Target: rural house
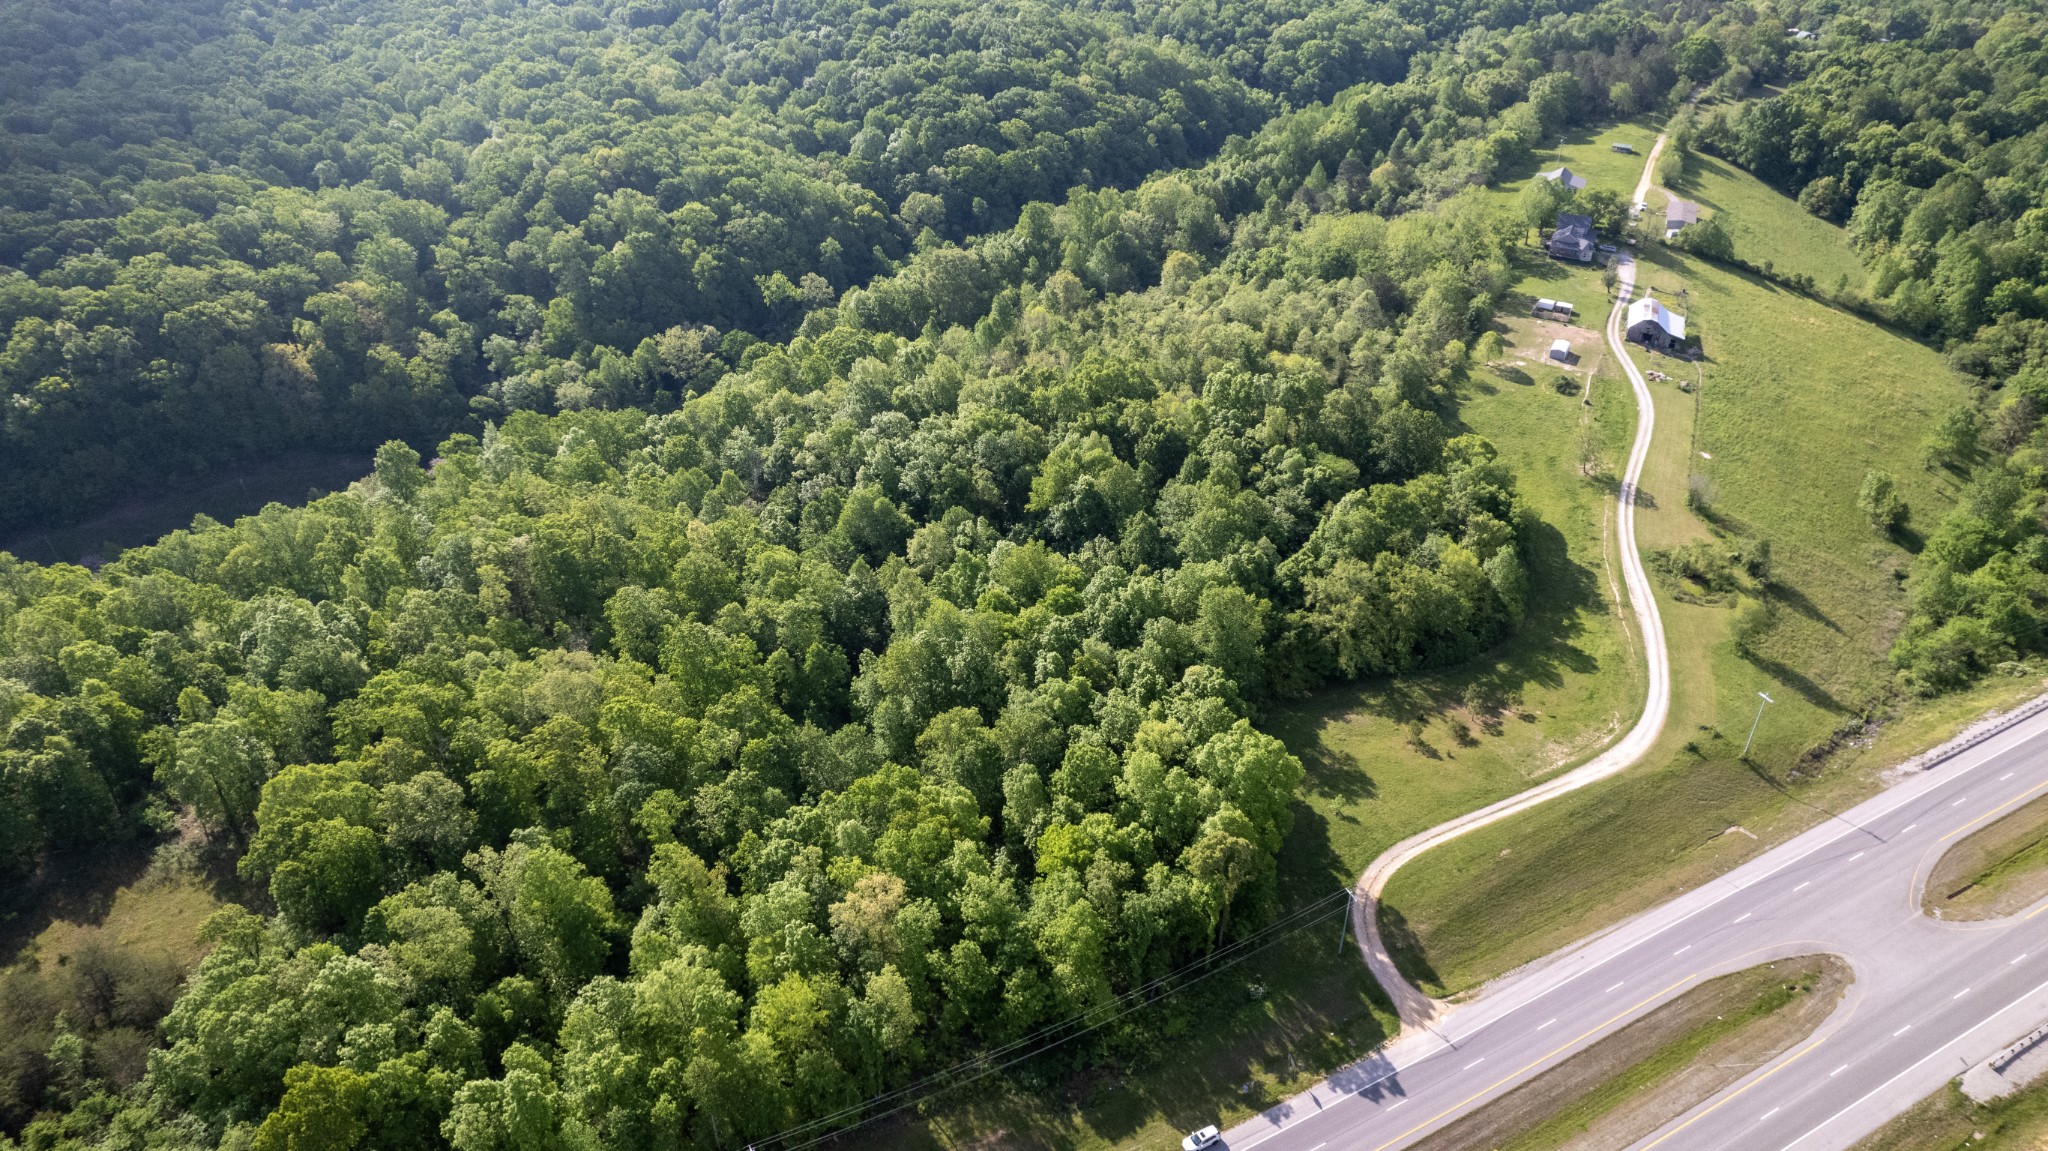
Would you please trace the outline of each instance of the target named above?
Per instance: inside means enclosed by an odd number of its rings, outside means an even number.
[[[1557,219],[1557,225],[1548,243],[1548,252],[1555,257],[1589,263],[1593,261],[1596,249],[1593,225],[1589,216],[1561,212]]]
[[[1699,217],[1699,206],[1693,202],[1673,197],[1668,202],[1665,236],[1667,240],[1673,237],[1686,226],[1697,222]]]
[[[1661,302],[1647,296],[1630,304],[1627,313],[1626,337],[1658,350],[1667,351],[1686,339],[1686,319],[1669,311]]]
[[[1575,174],[1567,167],[1561,167],[1540,173],[1540,178],[1557,183],[1573,191],[1582,190],[1587,186],[1587,180],[1583,177]]]

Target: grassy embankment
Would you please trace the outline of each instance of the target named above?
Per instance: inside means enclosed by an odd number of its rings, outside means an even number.
[[[1951,920],[1973,920],[1997,918],[2020,912],[2048,894],[2048,795],[2022,805],[1954,842],[1939,860],[1922,893],[1922,907],[1927,913]]]
[[[1856,1145],[1851,1151],[1998,1151],[2036,1151],[2048,1143],[2048,1085],[2040,1084],[1989,1104],[1974,1103],[1952,1082]]]
[[[1643,1138],[1806,1037],[1832,1012],[1853,977],[1848,965],[1830,956],[1808,956],[1745,969],[1702,983],[1513,1090],[1420,1141],[1414,1151],[1555,1151],[1562,1148],[1625,1146]]]
[[[1910,527],[1893,540],[1873,535],[1856,509],[1856,493],[1867,468],[1894,471],[1919,526],[1935,522],[1955,498],[1959,477],[1923,470],[1913,456],[1934,415],[1966,394],[1932,350],[1766,281],[1653,246],[1643,253],[1639,281],[1686,313],[1706,342],[1700,393],[1654,384],[1659,434],[1645,478],[1638,526],[1645,549],[1671,549],[1699,539],[1721,556],[1769,540],[1769,580],[1759,597],[1772,614],[1745,656],[1733,640],[1738,605],[1751,597],[1661,575],[1656,582],[1673,655],[1674,705],[1666,735],[1641,768],[1449,845],[1398,874],[1386,896],[1413,936],[1393,939],[1406,970],[1432,993],[1460,992],[1715,875],[1871,790],[1878,769],[1955,729],[1984,709],[2036,691],[2035,682],[2006,679],[1930,704],[1893,702],[1885,653],[1906,608],[1902,578],[1917,540]],[[1790,231],[1804,213],[1760,185],[1746,194],[1783,215],[1776,223],[1755,207],[1750,217],[1767,235]],[[1740,754],[1760,690],[1775,698],[1747,763]],[[1647,356],[1640,362],[1682,378],[1693,366]],[[1876,730],[1863,730],[1858,718],[1871,710],[1896,713]],[[1688,510],[1688,491],[1696,491],[1711,518]]]

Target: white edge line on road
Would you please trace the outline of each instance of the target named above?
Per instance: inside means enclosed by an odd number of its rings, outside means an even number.
[[[1962,1041],[2030,998],[2048,989],[2048,982],[2044,982],[1996,1011],[1978,1024],[1922,1058],[1876,1088],[1785,1146],[1781,1151],[1787,1151],[1810,1138],[1842,1116],[1882,1093],[1923,1064],[1940,1056],[1949,1048]]]
[[[1490,1019],[1485,1019],[1460,1038],[1466,1041],[1546,996],[1556,992],[1573,982],[1716,907],[1736,893],[1775,877],[1821,850],[1866,827],[1845,822],[1836,834],[1823,839],[1746,882],[1728,881],[1725,890],[1696,909],[1650,931],[1641,938],[1604,957],[1593,960],[1582,970],[1568,976],[1554,986],[1542,989],[1526,1002],[1509,1007]],[[2017,745],[1968,763],[1959,762],[1972,753],[1984,751],[1986,745],[2023,728],[2034,716],[2023,717],[2010,728],[1992,733],[1971,746],[1959,748],[1942,762],[1925,769],[1916,778],[1928,779],[1929,783],[1897,799],[1865,819],[1865,825],[1926,797],[2038,739],[2048,736],[2048,730],[2021,739]],[[1412,1063],[1395,1069],[1374,1082],[1380,1082],[1424,1061],[1437,1052],[1431,1052]],[[1284,1124],[1263,1136],[1256,1142],[1261,1142],[1284,1129]],[[1874,803],[1888,797],[1885,792],[1865,802]],[[1599,940],[1587,939],[1580,946],[1593,947]],[[1795,837],[1779,848],[1788,848],[1798,841]],[[1703,891],[1712,886],[1711,881],[1692,891]],[[1553,1019],[1539,1026],[1539,1030],[1557,1021]],[[1384,1110],[1405,1104],[1406,1098]],[[1933,774],[1943,767],[1952,767],[1949,771]],[[1254,1143],[1243,1145],[1247,1151]],[[1672,901],[1684,898],[1683,893]]]
[[[1657,928],[1635,941],[1609,955],[1591,962],[1583,970],[1570,975],[1552,987],[1544,989],[1527,1002],[1508,1008],[1493,1018],[1484,1020],[1459,1038],[1466,1041],[1546,995],[1554,993],[1587,974],[1707,912],[1734,895],[1778,875],[1848,835],[1865,830],[1865,826],[1949,785],[1963,780],[1967,775],[2032,742],[2048,735],[2048,730],[2023,738],[2017,746],[1960,766],[1940,775],[1920,775],[1916,777],[1931,780],[1926,785],[1866,817],[1862,826],[1845,822],[1839,831],[1745,883],[1728,882],[1729,889],[1669,923]],[[1942,764],[1924,770],[1931,774],[1943,766],[1957,763],[1973,752],[1981,751],[1987,744],[2020,729],[2035,716],[2026,716],[2009,728],[1995,733],[1968,747],[1959,749]],[[1872,804],[1888,796],[1886,792],[1865,801]],[[1692,891],[1706,891],[1714,882],[1710,881]],[[1597,944],[1597,938],[1583,941],[1583,947]],[[1796,837],[1779,847],[1787,848],[1798,841]]]

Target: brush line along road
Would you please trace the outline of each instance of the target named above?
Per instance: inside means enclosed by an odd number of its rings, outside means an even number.
[[[2048,1017],[2048,900],[2005,920],[1942,924],[1919,913],[1921,887],[1942,853],[1964,836],[2048,791],[2048,710],[2043,710],[1673,901],[1489,986],[1485,994],[1305,1093],[1226,1133],[1229,1151],[1389,1151],[1412,1143],[1711,977],[1794,954],[1832,953],[1849,961],[1856,977],[1841,1006],[1815,1034],[1634,1146],[1645,1151],[1840,1151]]]

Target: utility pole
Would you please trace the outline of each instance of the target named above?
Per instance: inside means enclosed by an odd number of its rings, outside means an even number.
[[[1340,931],[1336,954],[1341,957],[1346,937],[1346,933],[1356,897],[1356,887],[1347,890],[1347,900],[1342,917],[1340,919]]]
[[[1746,760],[1753,742],[1755,734],[1765,707],[1775,702],[1772,698],[1760,690],[1758,694],[1762,702],[1760,704],[1741,757]]]

